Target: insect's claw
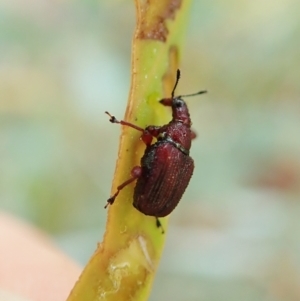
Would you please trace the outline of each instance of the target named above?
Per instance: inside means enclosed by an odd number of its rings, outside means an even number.
[[[156,226],[157,228],[161,228],[162,234],[166,233],[165,232],[163,227],[159,219],[156,217]]]
[[[111,115],[109,112],[105,111],[105,115],[106,114],[110,117],[109,121],[112,123],[119,123],[119,121],[114,117],[116,116]]]
[[[113,204],[115,199],[115,196],[110,197],[107,201],[107,203],[104,207],[104,209],[107,209],[108,206]]]

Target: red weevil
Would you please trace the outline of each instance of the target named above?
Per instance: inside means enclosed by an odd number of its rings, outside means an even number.
[[[172,107],[172,119],[168,124],[161,126],[148,126],[144,129],[123,120],[119,121],[113,116],[106,112],[110,117],[111,122],[134,128],[142,133],[141,138],[146,145],[145,153],[141,159],[141,166],[135,166],[131,171],[131,178],[126,181],[117,187],[116,193],[108,199],[105,208],[110,204],[113,204],[120,191],[126,186],[135,180],[137,180],[134,191],[133,202],[133,206],[142,213],[156,218],[157,227],[162,227],[157,217],[164,217],[170,214],[178,204],[185,190],[188,185],[194,170],[194,160],[189,156],[189,152],[191,145],[191,141],[195,136],[191,129],[191,121],[187,105],[182,97],[192,96],[206,93],[206,91],[202,91],[192,94],[173,97],[180,77],[180,70],[177,70],[177,75],[175,84],[170,98],[165,98],[159,101],[161,104]],[[158,140],[151,145],[153,137]]]

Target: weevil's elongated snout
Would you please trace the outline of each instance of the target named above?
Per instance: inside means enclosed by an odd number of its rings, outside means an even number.
[[[173,99],[171,98],[166,98],[162,99],[159,101],[162,105],[167,106],[172,106]]]

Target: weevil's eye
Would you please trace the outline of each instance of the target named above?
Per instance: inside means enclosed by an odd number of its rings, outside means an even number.
[[[179,108],[183,106],[184,105],[184,101],[180,98],[174,98],[173,103],[173,105],[177,108]]]

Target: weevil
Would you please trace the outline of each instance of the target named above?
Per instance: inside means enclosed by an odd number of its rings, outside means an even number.
[[[172,212],[179,202],[192,176],[194,168],[194,161],[189,155],[191,144],[191,140],[196,137],[191,128],[191,120],[188,108],[183,98],[206,93],[205,90],[189,95],[174,96],[175,91],[180,78],[180,70],[177,70],[177,74],[175,84],[170,98],[164,98],[160,100],[161,105],[172,107],[172,119],[168,124],[161,126],[148,125],[145,129],[123,120],[118,120],[108,112],[104,112],[110,117],[110,122],[119,124],[133,128],[141,132],[141,139],[146,145],[145,153],[141,159],[141,165],[133,167],[131,171],[131,177],[126,181],[117,187],[116,193],[108,199],[105,208],[109,205],[112,205],[121,190],[132,182],[136,180],[136,184],[133,197],[133,206],[143,214],[156,217],[156,226],[163,228],[158,218],[167,216]],[[157,139],[156,143],[152,143],[153,138]]]

